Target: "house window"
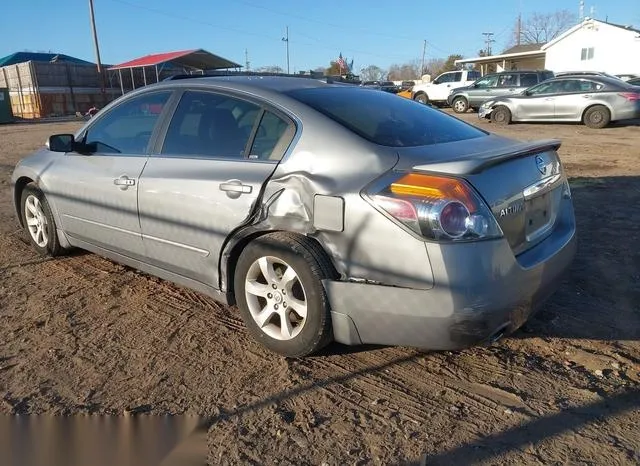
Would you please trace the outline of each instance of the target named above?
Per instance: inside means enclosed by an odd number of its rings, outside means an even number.
[[[584,61],[593,59],[594,55],[594,50],[593,46],[588,48],[582,48],[581,51],[581,61]]]

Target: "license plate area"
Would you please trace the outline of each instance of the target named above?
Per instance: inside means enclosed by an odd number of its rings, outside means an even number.
[[[552,229],[556,219],[560,193],[558,188],[528,199],[525,203],[525,230],[526,242],[531,243],[540,240]]]

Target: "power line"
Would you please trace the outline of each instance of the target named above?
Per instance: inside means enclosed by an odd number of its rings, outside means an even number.
[[[277,39],[272,35],[254,32],[244,29],[240,29],[217,24],[202,20],[185,16],[171,12],[123,0],[111,0],[111,1],[171,18],[199,24],[211,27],[216,29],[234,32],[246,36],[248,35],[265,39],[282,41],[282,39]],[[296,44],[325,49],[334,51],[341,48],[349,53],[353,53],[382,58],[409,59],[409,55],[398,55],[380,54],[354,49],[347,49],[340,45],[328,44],[325,40],[321,40],[299,32],[297,34],[317,42],[317,44],[301,41],[296,41]],[[432,48],[447,54],[449,53],[427,41],[427,44]],[[270,10],[265,7],[256,6],[259,8]]]
[[[382,32],[373,31],[367,28],[355,28],[350,25],[342,25],[300,15],[289,13],[265,6],[256,4],[242,0],[236,0],[236,3],[239,3],[249,7],[264,10],[279,15],[314,23],[342,30],[349,30],[357,32],[361,35],[366,35],[397,39],[414,42],[418,39],[414,37],[395,35]],[[432,48],[446,54],[450,52],[448,51],[428,41],[427,40],[428,45]]]
[[[485,36],[486,50],[487,57],[488,56],[492,55],[491,44],[496,41],[491,37],[495,34],[492,32],[484,32],[481,34]]]

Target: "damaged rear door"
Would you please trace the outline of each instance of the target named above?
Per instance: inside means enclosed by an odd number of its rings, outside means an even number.
[[[141,229],[147,257],[151,264],[219,289],[218,263],[221,248],[230,232],[244,223],[251,214],[265,182],[272,174],[291,142],[295,133],[295,126],[288,118],[254,103],[224,93],[195,90],[184,92],[166,129],[165,135],[150,158],[141,176],[139,192],[139,205]]]

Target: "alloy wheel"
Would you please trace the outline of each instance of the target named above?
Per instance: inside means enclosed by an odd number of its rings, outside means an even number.
[[[29,232],[33,240],[38,246],[43,248],[47,246],[49,241],[48,222],[40,201],[35,195],[29,195],[26,200],[25,205],[25,218]]]
[[[271,256],[263,256],[252,263],[246,275],[245,282],[245,293],[249,311],[254,321],[263,332],[274,339],[284,341],[293,339],[301,332],[306,322],[307,314],[307,302],[305,290],[297,273],[291,266],[279,258]]]

